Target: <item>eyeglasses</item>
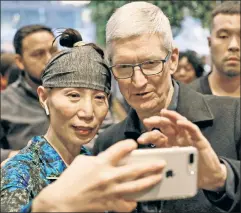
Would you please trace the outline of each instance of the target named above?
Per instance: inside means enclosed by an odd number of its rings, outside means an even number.
[[[109,67],[111,70],[114,76],[118,79],[125,79],[130,78],[133,76],[134,70],[135,67],[138,66],[143,74],[147,76],[155,75],[158,74],[163,71],[164,67],[164,64],[169,60],[171,53],[170,51],[165,58],[166,59],[156,60],[151,60],[136,64],[117,64]]]

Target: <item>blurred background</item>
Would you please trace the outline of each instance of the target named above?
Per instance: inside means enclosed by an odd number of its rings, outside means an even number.
[[[98,43],[100,46],[104,47],[105,41],[105,25],[108,19],[115,9],[130,1],[1,1],[1,51],[9,52],[13,51],[12,40],[17,29],[25,25],[38,23],[46,25],[54,29],[65,28],[69,27],[74,28],[80,31],[85,41],[90,41]],[[168,0],[162,1],[148,1],[160,6],[163,11],[169,18],[171,23],[174,36],[176,43],[182,51],[189,49],[196,51],[201,55],[207,55],[209,54],[206,37],[207,37],[209,33],[208,28],[210,16],[210,12],[215,5],[221,3],[221,1],[196,1]]]
[[[112,13],[119,7],[131,1],[1,1],[1,52],[11,53],[14,52],[12,41],[16,30],[25,25],[34,24],[42,24],[52,28],[56,36],[66,28],[75,28],[80,32],[85,42],[95,42],[103,48],[105,48],[105,26]],[[185,51],[190,50],[195,52],[201,59],[205,69],[204,75],[210,72],[210,65],[209,50],[207,41],[207,37],[209,34],[209,24],[211,11],[216,5],[221,3],[223,1],[199,1],[167,0],[148,1],[160,7],[170,20],[174,37],[174,40],[180,51]],[[116,84],[114,82],[112,90],[113,94],[118,98],[123,99]]]

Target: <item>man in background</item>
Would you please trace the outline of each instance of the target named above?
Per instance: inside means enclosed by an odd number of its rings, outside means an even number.
[[[21,28],[17,31],[14,37],[14,41],[13,41],[16,54],[15,59],[16,66],[22,71],[17,81],[8,86],[1,94],[1,126],[6,136],[7,145],[1,147],[1,162],[7,158],[11,157],[17,153],[19,149],[23,148],[27,143],[34,135],[43,133],[47,131],[48,123],[48,118],[39,103],[36,90],[41,83],[40,79],[43,69],[49,60],[58,50],[56,45],[51,45],[54,39],[54,35],[51,28],[41,25],[29,25]]]
[[[211,94],[219,96],[223,96],[240,97],[240,1],[225,1],[219,5],[212,11],[211,32],[210,37],[208,37],[208,41],[210,49],[212,63],[211,68],[211,73],[208,75],[200,78],[191,83],[190,86],[197,91],[206,94]]]

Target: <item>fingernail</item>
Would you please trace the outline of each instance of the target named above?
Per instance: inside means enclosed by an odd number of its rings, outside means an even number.
[[[160,132],[162,131],[158,128],[154,127],[154,129],[153,127],[151,131],[156,130],[160,131]]]

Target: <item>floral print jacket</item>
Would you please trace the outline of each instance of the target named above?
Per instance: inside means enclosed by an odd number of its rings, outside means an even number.
[[[42,189],[53,182],[54,177],[59,177],[62,172],[67,168],[65,164],[59,155],[51,145],[47,141],[43,136],[36,136],[32,138],[32,139],[30,144],[20,151],[17,155],[12,158],[5,164],[1,170],[1,212],[31,212],[31,205],[32,201],[38,194]],[[83,147],[82,146],[80,154],[91,155],[87,148]]]

